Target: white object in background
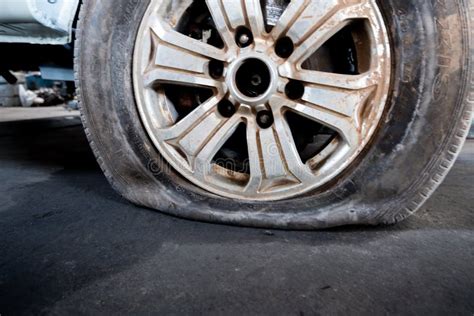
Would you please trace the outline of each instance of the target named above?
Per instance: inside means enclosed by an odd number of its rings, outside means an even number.
[[[29,90],[26,90],[24,86],[20,84],[19,89],[19,94],[22,106],[25,107],[30,107],[35,104],[35,105],[39,105],[45,103],[44,99],[40,98],[33,92]]]

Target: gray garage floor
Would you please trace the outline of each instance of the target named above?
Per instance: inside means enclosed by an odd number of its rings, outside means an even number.
[[[325,314],[474,314],[474,142],[469,142],[450,176],[424,209],[411,219],[397,226],[382,228],[347,228],[318,232],[284,232],[222,226],[183,220],[131,205],[116,195],[105,180],[92,157],[77,117],[0,123],[0,314],[107,314],[180,313],[285,314],[302,315]]]

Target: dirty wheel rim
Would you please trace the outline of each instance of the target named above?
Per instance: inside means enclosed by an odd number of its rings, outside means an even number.
[[[228,198],[268,201],[289,198],[317,189],[340,176],[367,147],[382,118],[390,85],[390,47],[386,28],[375,0],[292,1],[288,4],[274,7],[276,0],[254,0],[236,1],[210,0],[194,6],[190,1],[164,1],[152,0],[139,29],[134,55],[133,76],[137,106],[147,133],[164,159],[185,178],[205,190]],[[346,47],[339,62],[334,56],[339,55],[339,47]],[[306,143],[299,140],[311,134],[312,139]],[[353,59],[343,71],[339,66]],[[325,138],[314,132],[315,127]],[[291,115],[299,117],[290,121]]]

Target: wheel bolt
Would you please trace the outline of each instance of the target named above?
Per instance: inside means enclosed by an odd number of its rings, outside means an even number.
[[[304,96],[305,89],[304,84],[299,81],[290,81],[285,87],[285,93],[289,99],[294,100],[300,99]]]
[[[249,36],[246,34],[242,34],[239,39],[239,43],[242,45],[246,45],[250,40]]]
[[[224,70],[224,64],[222,61],[216,60],[211,60],[209,63],[209,73],[212,78],[217,79],[221,78],[223,76]]]
[[[286,58],[290,57],[294,50],[294,44],[292,40],[288,37],[283,37],[279,39],[278,39],[275,46],[275,52],[278,56],[282,58]]]
[[[252,44],[253,40],[253,36],[251,31],[246,27],[245,26],[241,26],[237,29],[236,36],[236,41],[239,47],[243,48],[248,46]]]
[[[274,121],[271,111],[265,110],[264,110],[257,113],[257,122],[260,127],[264,129],[266,129],[272,126]]]
[[[226,99],[223,100],[218,103],[218,110],[220,114],[224,117],[229,118],[233,116],[236,112],[236,109],[233,103]]]

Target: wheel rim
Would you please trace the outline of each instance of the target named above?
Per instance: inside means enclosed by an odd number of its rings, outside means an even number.
[[[386,28],[375,0],[292,1],[287,5],[277,6],[277,0],[224,1],[220,0],[194,1],[152,0],[139,29],[134,56],[133,80],[138,109],[146,130],[157,149],[167,162],[184,177],[201,188],[224,197],[268,201],[289,198],[317,189],[340,176],[368,145],[382,117],[390,85],[390,47]],[[333,48],[344,47],[341,62],[337,61],[338,51]]]

